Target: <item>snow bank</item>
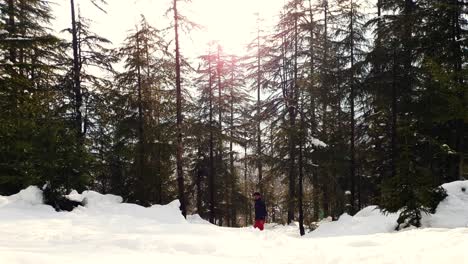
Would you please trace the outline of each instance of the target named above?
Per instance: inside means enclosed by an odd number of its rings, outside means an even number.
[[[96,206],[102,204],[112,205],[113,204],[119,204],[123,202],[123,201],[122,197],[110,194],[106,194],[104,195],[94,191],[85,191],[81,194],[80,195],[77,191],[73,190],[68,196],[67,194],[67,198],[74,201],[84,202],[87,206]]]
[[[150,220],[162,224],[179,224],[187,222],[180,212],[180,203],[177,199],[166,205],[154,205],[150,207],[143,207],[136,204],[126,203],[122,203],[123,199],[119,196],[108,194],[104,195],[94,191],[85,191],[81,194],[78,194],[75,190],[67,196],[70,200],[81,201],[85,202],[85,207],[79,207],[73,212],[91,215],[96,215],[96,214],[131,217]]]
[[[43,204],[43,198],[42,191],[38,187],[34,186],[30,186],[16,194],[9,196],[0,196],[0,219],[7,219],[28,218],[28,219],[40,217],[46,217],[56,212],[52,207]]]
[[[108,194],[104,195],[93,191],[85,191],[80,194],[73,190],[67,197],[71,200],[85,202],[85,207],[79,206],[72,211],[73,215],[97,216],[109,219],[124,217],[134,217],[162,224],[183,224],[187,222],[180,212],[180,202],[176,200],[166,205],[154,205],[147,208],[134,204],[126,203],[122,203],[123,199],[119,196]],[[15,214],[28,215],[31,217],[37,216],[44,217],[44,213],[50,217],[57,217],[62,214],[66,214],[66,212],[61,212],[60,214],[56,214],[52,207],[43,204],[43,197],[42,192],[37,186],[31,186],[12,196],[0,196],[0,216],[5,215],[11,215]]]
[[[337,236],[360,235],[366,235],[371,234],[392,232],[395,228],[398,215],[394,214],[384,215],[380,211],[376,206],[370,206],[361,210],[353,217],[347,214],[343,214],[338,221],[322,223],[320,226],[308,235],[310,237],[326,237]]]
[[[192,224],[198,224],[211,225],[211,223],[210,222],[205,220],[198,215],[199,214],[195,214],[193,215],[187,215],[187,221]]]
[[[441,186],[447,191],[448,196],[441,202],[439,204],[434,215],[428,215],[424,216],[422,222],[423,226],[429,227],[444,228],[449,228],[468,227],[468,181],[456,181],[454,182],[448,183]]]
[[[108,194],[104,195],[93,191],[86,191],[80,194],[74,191],[68,195],[68,199],[85,202],[85,206],[79,206],[70,213],[63,212],[57,213],[49,206],[43,204],[42,192],[39,188],[32,186],[12,196],[0,196],[0,217],[11,219],[19,218],[54,218],[66,215],[73,218],[84,216],[88,218],[99,218],[102,223],[118,223],[125,224],[128,219],[138,219],[148,225],[159,224],[183,224],[212,225],[207,221],[203,220],[199,215],[189,215],[186,221],[179,211],[180,202],[176,200],[166,205],[156,205],[146,208],[135,204],[123,203],[122,197]],[[326,237],[364,235],[394,232],[398,214],[382,214],[376,206],[368,206],[352,217],[346,214],[342,215],[339,220],[334,222],[322,221],[318,228],[305,236],[310,237]],[[422,223],[423,227],[442,228],[468,227],[468,181],[458,181],[442,185],[447,191],[448,197],[439,204],[435,214],[423,216]],[[267,229],[273,233],[281,233],[290,236],[296,236],[298,227],[295,225],[289,226],[267,225]]]
[[[22,190],[18,193],[10,196],[0,196],[0,207],[9,206],[20,205],[27,206],[31,206],[43,204],[43,199],[42,192],[38,187],[34,186],[31,186],[26,189]]]
[[[234,263],[252,264],[263,263],[276,264],[293,263],[313,263],[318,262],[326,264],[357,263],[367,264],[382,263],[400,263],[404,264],[421,263],[429,264],[448,263],[468,263],[467,238],[468,228],[446,229],[433,229],[429,228],[384,234],[306,239],[299,238],[297,223],[288,226],[268,225],[264,232],[251,227],[243,228],[229,228],[206,224],[188,224],[182,218],[178,209],[179,203],[175,201],[167,205],[147,208],[125,203],[118,196],[102,195],[94,192],[70,193],[74,200],[87,200],[86,206],[77,208],[71,212],[56,212],[52,207],[41,204],[41,191],[33,186],[16,195],[0,198],[0,263],[15,264],[70,264],[93,263],[107,264],[150,263],[201,263],[205,264]],[[360,233],[358,227],[364,229],[364,222],[377,222],[381,216],[376,209],[371,207],[363,210],[353,217],[344,216],[336,223],[324,223],[320,228],[325,232],[325,227],[341,222],[348,225],[355,233]],[[197,216],[188,216],[190,222],[205,223]],[[454,191],[459,201],[466,199],[454,186]],[[446,200],[446,206],[453,206],[459,202]],[[444,203],[439,208],[442,215]]]
[[[382,214],[376,206],[370,206],[359,211],[356,215],[352,217],[346,214],[342,215],[338,221],[321,224],[319,227],[308,235],[310,237],[326,237],[356,235],[366,235],[380,233],[394,232],[396,225],[398,214],[390,214],[386,215]],[[422,227],[431,228],[456,228],[468,226],[468,181],[458,181],[441,185],[446,190],[448,195],[438,206],[435,214],[427,215],[423,215],[422,222]]]

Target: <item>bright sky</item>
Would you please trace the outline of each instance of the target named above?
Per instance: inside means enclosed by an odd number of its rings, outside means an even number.
[[[197,31],[190,32],[190,38],[182,37],[182,51],[185,56],[191,57],[206,53],[206,44],[211,40],[218,40],[226,50],[240,55],[244,50],[244,44],[252,40],[256,29],[256,18],[255,13],[259,13],[266,27],[274,23],[284,0],[193,0],[188,4],[180,4],[179,9],[180,13],[188,17],[195,22],[201,24],[204,28]],[[82,16],[89,18],[94,21],[92,27],[94,31],[111,40],[115,45],[119,45],[125,37],[128,30],[133,29],[139,20],[139,15],[143,14],[152,25],[158,28],[166,27],[170,21],[165,16],[165,12],[172,5],[172,0],[107,0],[108,4],[105,8],[107,11],[107,15],[91,5],[89,0],[74,0],[79,5]],[[55,0],[57,4],[54,8],[54,13],[57,18],[53,27],[59,30],[70,26],[70,4],[68,0]]]

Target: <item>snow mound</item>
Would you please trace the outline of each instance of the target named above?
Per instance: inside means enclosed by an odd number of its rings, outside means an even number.
[[[377,206],[370,206],[363,209],[353,216],[346,214],[341,215],[338,221],[322,223],[320,226],[308,235],[310,237],[327,237],[340,236],[363,235],[392,232],[395,228],[398,215],[394,214],[385,215],[381,213]]]
[[[439,204],[436,210],[436,213],[432,215],[427,215],[423,217],[423,226],[439,228],[449,228],[468,227],[468,181],[456,181],[454,182],[448,183],[441,186],[447,191],[448,196],[441,202]]]
[[[33,206],[43,204],[43,197],[42,192],[38,187],[34,186],[29,186],[29,187],[25,189],[20,191],[19,193],[9,196],[0,196],[0,208],[6,206]]]
[[[55,210],[50,206],[43,204],[43,198],[42,191],[38,187],[34,186],[30,186],[16,194],[9,196],[0,196],[0,219],[9,220],[24,219],[48,218],[53,217]]]
[[[148,208],[140,206],[136,204],[124,203],[122,197],[109,194],[103,194],[93,191],[85,191],[80,194],[74,190],[66,196],[69,200],[84,202],[85,206],[80,206],[74,209],[71,213],[67,212],[56,213],[54,209],[50,206],[43,204],[43,197],[42,190],[35,186],[31,186],[14,195],[8,196],[0,196],[0,217],[5,216],[11,218],[20,216],[29,218],[42,217],[48,218],[59,217],[69,214],[72,216],[77,216],[98,217],[109,220],[123,218],[133,218],[160,224],[186,224],[187,222],[180,212],[180,202],[176,200],[166,205],[154,205]]]
[[[338,221],[326,223],[322,223],[319,227],[308,235],[310,237],[328,237],[339,236],[362,235],[368,235],[372,234],[393,232],[397,224],[398,214],[383,214],[377,206],[370,206],[361,210],[353,217],[346,214],[343,214]],[[468,181],[456,181],[442,185],[446,191],[448,196],[443,201],[439,203],[435,214],[423,215],[421,222],[423,227],[430,228],[459,228],[468,226]]]
[[[128,203],[123,203],[122,197],[109,194],[103,194],[93,191],[85,191],[81,194],[78,194],[75,190],[67,196],[69,199],[77,201],[83,201],[86,207],[78,207],[73,211],[79,213],[93,215],[99,214],[126,217],[132,217],[150,220],[162,224],[177,224],[188,223],[182,215],[179,208],[180,204],[179,200],[175,200],[166,205],[153,205],[150,207],[144,207],[136,204]]]
[[[68,196],[67,194],[67,198],[74,201],[84,202],[87,206],[93,206],[103,204],[109,205],[122,203],[123,201],[122,197],[110,194],[106,194],[104,195],[94,191],[85,191],[81,194],[80,195],[77,191],[73,190]]]
[[[210,225],[212,224],[208,221],[203,219],[200,215],[196,214],[192,215],[187,215],[187,221],[192,224],[201,224]]]

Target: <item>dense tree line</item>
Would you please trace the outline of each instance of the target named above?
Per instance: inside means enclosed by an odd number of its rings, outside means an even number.
[[[299,222],[301,234],[325,217],[335,218],[344,212],[354,214],[366,205],[377,204],[385,212],[400,212],[397,228],[420,225],[421,214],[433,212],[445,194],[439,184],[464,178],[468,171],[466,163],[468,109],[467,105],[468,3],[462,0],[415,1],[411,0],[377,0],[371,4],[358,0],[290,0],[285,3],[274,28],[265,28],[259,16],[254,35],[244,54],[230,54],[224,51],[220,42],[208,42],[205,54],[190,63],[185,57],[188,48],[180,40],[181,29],[197,26],[183,15],[177,0],[168,8],[172,25],[155,29],[143,16],[117,48],[105,38],[92,32],[92,23],[76,10],[74,0],[70,1],[70,28],[63,31],[69,38],[58,37],[49,27],[53,17],[49,0],[1,0],[0,5],[0,194],[12,194],[29,185],[50,185],[54,191],[64,194],[73,189],[89,189],[120,195],[127,201],[147,206],[167,203],[176,198],[180,199],[182,213],[197,213],[214,224],[233,226],[251,223],[251,192],[261,191],[266,198],[271,221],[283,223]],[[105,11],[105,1],[91,1],[100,10]]]

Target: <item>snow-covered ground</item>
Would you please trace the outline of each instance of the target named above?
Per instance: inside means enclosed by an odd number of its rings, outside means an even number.
[[[352,217],[348,215],[342,215],[338,221],[334,222],[325,223],[321,225],[313,232],[308,235],[308,237],[326,237],[352,235],[365,235],[381,233],[387,233],[394,232],[398,215],[394,214],[383,215],[376,206],[370,206],[363,209]],[[423,215],[422,224],[424,228],[457,228],[468,227],[468,181],[457,181],[442,185],[447,192],[448,196],[438,206],[434,215]]]
[[[71,212],[55,212],[52,208],[41,203],[41,191],[35,187],[30,187],[15,195],[7,197],[0,196],[0,264],[71,264],[78,263],[95,264],[192,263],[257,263],[321,263],[468,263],[468,190],[468,182],[457,182],[444,185],[450,196],[440,204],[436,215],[425,217],[424,222],[425,228],[397,232],[393,231],[395,216],[383,216],[371,207],[365,209],[354,217],[344,216],[336,222],[322,224],[317,230],[302,238],[297,235],[297,226],[282,227],[272,224],[263,232],[249,228],[227,228],[214,226],[196,216],[190,216],[186,221],[178,211],[178,201],[168,205],[145,208],[136,205],[121,203],[120,197],[89,192],[81,194],[73,193],[69,196],[77,201],[86,198],[88,204]]]

